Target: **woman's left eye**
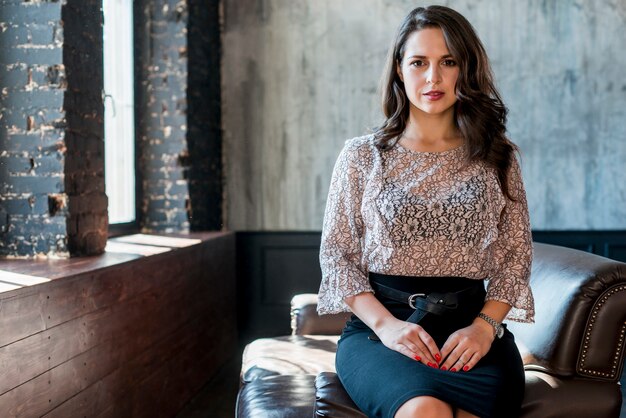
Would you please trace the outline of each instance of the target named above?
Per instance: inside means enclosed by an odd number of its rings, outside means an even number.
[[[443,65],[448,66],[454,66],[456,65],[456,61],[451,59],[447,59],[443,61]]]

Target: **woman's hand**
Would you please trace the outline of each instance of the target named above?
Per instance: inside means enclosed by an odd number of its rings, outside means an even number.
[[[451,334],[442,348],[441,353],[444,361],[441,365],[441,370],[460,371],[468,371],[475,366],[482,357],[487,354],[495,338],[493,326],[484,321],[477,319],[469,326],[461,329]]]
[[[380,340],[387,348],[391,349],[431,367],[438,368],[438,364],[442,357],[440,352],[434,340],[421,326],[400,320],[394,317],[388,317],[375,331]]]

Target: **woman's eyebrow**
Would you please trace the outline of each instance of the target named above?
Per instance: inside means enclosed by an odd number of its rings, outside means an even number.
[[[411,59],[414,58],[423,59],[428,58],[427,56],[423,55],[413,55],[407,58]],[[442,59],[453,58],[451,54],[447,54],[442,56],[438,59]]]

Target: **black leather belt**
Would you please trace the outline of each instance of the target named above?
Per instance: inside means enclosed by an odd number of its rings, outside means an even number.
[[[479,284],[454,292],[449,292],[413,293],[405,292],[376,282],[371,279],[371,285],[377,295],[381,296],[394,301],[407,304],[415,310],[406,320],[407,322],[418,323],[429,313],[440,315],[447,313],[456,309],[462,300],[477,294],[482,288]],[[369,339],[375,341],[380,341],[376,335],[372,334]]]

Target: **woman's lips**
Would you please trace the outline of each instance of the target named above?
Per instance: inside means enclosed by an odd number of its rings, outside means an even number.
[[[438,91],[430,91],[426,93],[423,94],[428,98],[428,100],[434,101],[438,100],[444,96],[444,92]]]

